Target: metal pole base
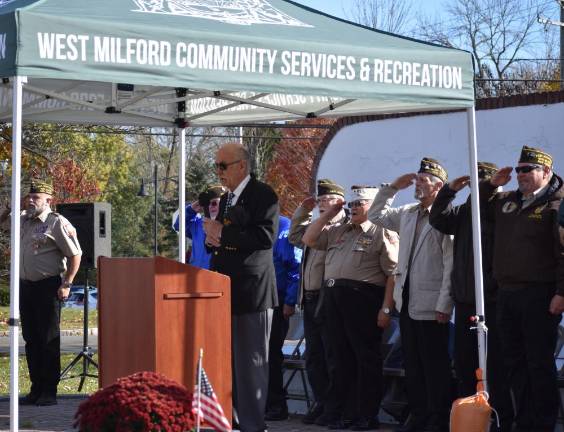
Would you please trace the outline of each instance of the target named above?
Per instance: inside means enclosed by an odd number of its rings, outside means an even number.
[[[70,364],[65,367],[60,376],[60,380],[75,378],[80,377],[80,380],[78,388],[78,393],[82,390],[86,377],[98,378],[97,374],[88,373],[88,371],[90,364],[98,370],[98,364],[93,359],[93,352],[91,348],[86,345],[81,352],[77,354]],[[74,367],[82,358],[82,370],[79,374],[75,375],[70,375],[70,372]]]

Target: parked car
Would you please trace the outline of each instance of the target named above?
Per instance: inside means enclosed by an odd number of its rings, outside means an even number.
[[[64,304],[65,307],[76,308],[84,308],[84,288],[82,285],[81,288],[77,289],[73,292],[71,287],[71,292],[68,299]],[[96,287],[90,287],[89,291],[88,304],[89,309],[93,309],[97,308],[97,297],[98,293]]]

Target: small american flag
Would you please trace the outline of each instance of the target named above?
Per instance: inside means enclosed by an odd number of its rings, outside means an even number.
[[[224,413],[205,371],[202,366],[201,371],[201,381],[200,404],[200,412],[199,416],[201,420],[205,421],[219,432],[227,432],[231,431],[231,426]],[[197,416],[198,412],[198,376],[196,376],[196,382],[192,407],[193,411]]]

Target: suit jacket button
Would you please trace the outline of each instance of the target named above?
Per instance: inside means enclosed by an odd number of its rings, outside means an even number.
[[[218,255],[218,252],[216,251],[214,251],[214,255]]]

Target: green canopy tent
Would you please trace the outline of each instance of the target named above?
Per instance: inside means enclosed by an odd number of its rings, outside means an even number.
[[[0,121],[13,122],[12,196],[11,327],[12,361],[11,430],[17,429],[17,359],[19,263],[19,219],[21,156],[21,126],[23,121],[89,124],[158,126],[176,128],[180,136],[180,168],[179,191],[185,190],[185,127],[208,125],[230,125],[253,122],[397,112],[466,109],[468,113],[470,162],[473,184],[473,205],[478,206],[473,76],[473,61],[469,53],[370,29],[335,18],[288,0],[30,0],[0,0],[0,77],[4,77],[0,86]],[[179,192],[180,221],[180,260],[184,258],[184,194]],[[482,282],[480,259],[475,259],[476,281]],[[476,256],[480,258],[480,237],[474,235]],[[480,233],[477,217],[473,219],[475,232]],[[483,315],[480,286],[479,313]]]

